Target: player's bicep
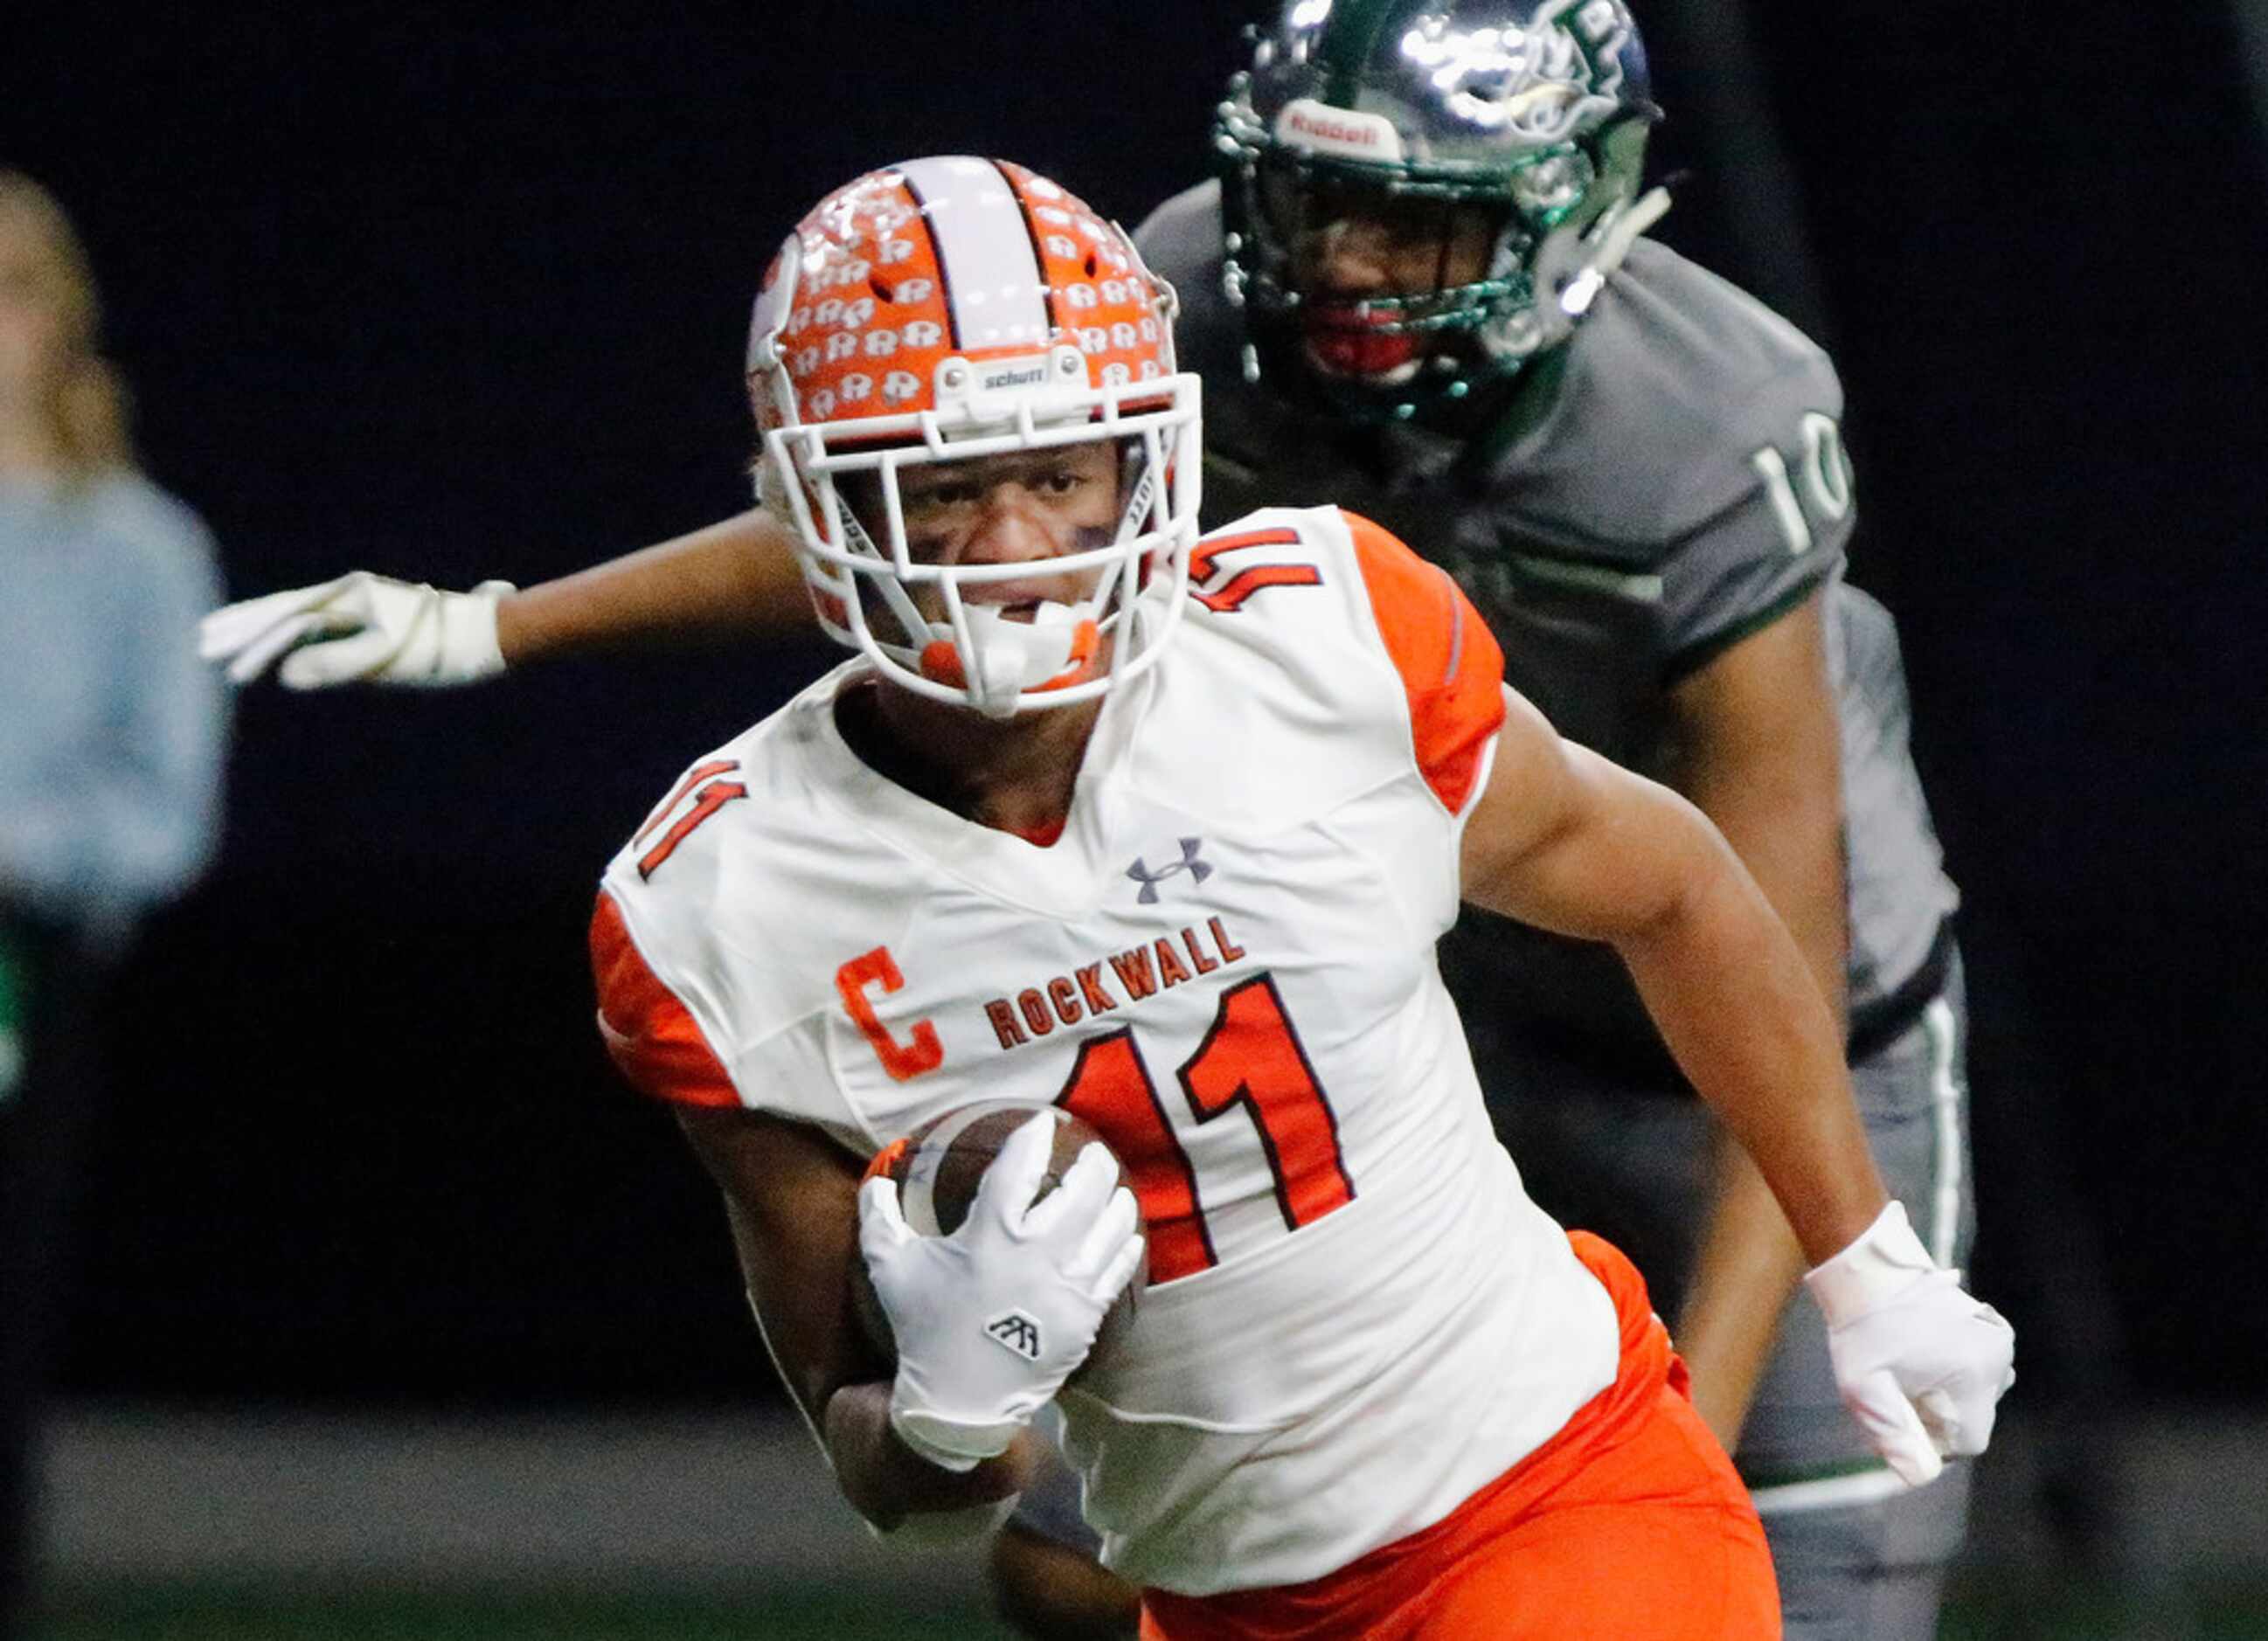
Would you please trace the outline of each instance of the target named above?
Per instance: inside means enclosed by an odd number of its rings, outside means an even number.
[[[1798,737],[1806,754],[1835,752],[1835,698],[1829,663],[1825,605],[1830,584],[1811,585],[1786,612],[1741,638],[1671,688],[1668,695],[1681,749],[1710,766],[1741,767],[1767,759],[1791,736]]]
[[[1653,926],[1675,908],[1693,868],[1724,845],[1703,816],[1678,795],[1558,736],[1532,706],[1507,690],[1506,718],[1487,781],[1462,835],[1461,867],[1463,897],[1476,905],[1542,928],[1578,938],[1609,940]]]
[[[821,1424],[828,1399],[843,1385],[888,1375],[858,1323],[849,1282],[859,1240],[857,1195],[861,1172],[858,1162],[817,1129],[756,1111],[678,1107],[676,1115],[688,1140],[722,1193],[746,1288],[776,1366],[814,1426]]]
[[[1701,807],[1752,864],[1771,862],[1777,856],[1803,856],[1800,876],[1840,899],[1841,732],[1827,651],[1823,591],[1815,590],[1802,603],[1725,651],[1668,692],[1673,757],[1664,776]]]
[[[1794,934],[1831,998],[1841,997],[1847,939],[1844,861],[1840,725],[1827,656],[1823,591],[1815,591],[1801,605],[1731,647],[1672,689],[1668,696],[1677,756],[1668,777],[1719,826]]]

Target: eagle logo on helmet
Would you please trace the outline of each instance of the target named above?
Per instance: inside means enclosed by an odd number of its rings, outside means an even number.
[[[1559,143],[1614,114],[1622,84],[1621,50],[1631,35],[1612,0],[1576,0],[1580,8],[1571,26],[1564,11],[1540,13],[1527,24],[1459,28],[1450,16],[1438,11],[1422,18],[1403,37],[1402,48],[1410,61],[1423,68],[1452,111],[1482,129],[1505,130],[1539,143]]]

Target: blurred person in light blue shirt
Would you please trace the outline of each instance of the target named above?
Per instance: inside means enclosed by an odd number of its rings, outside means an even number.
[[[55,201],[27,177],[0,170],[0,1637],[15,1635],[24,1618],[37,1402],[47,1371],[62,1247],[94,1087],[86,1039],[91,990],[141,916],[186,890],[208,861],[216,837],[225,709],[215,680],[195,655],[193,627],[218,589],[210,537],[195,515],[137,471],[126,435],[122,390],[97,350],[97,303],[83,250]]]

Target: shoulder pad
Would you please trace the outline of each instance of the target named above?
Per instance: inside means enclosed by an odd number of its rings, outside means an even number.
[[[1756,490],[1757,451],[1800,449],[1808,418],[1838,423],[1844,405],[1840,383],[1827,355],[1799,330],[1742,291],[1660,245],[1641,239],[1609,283],[1609,295],[1574,335],[1559,403],[1541,427],[1514,442],[1491,462],[1484,481],[1568,547],[1621,558],[1655,556]]]

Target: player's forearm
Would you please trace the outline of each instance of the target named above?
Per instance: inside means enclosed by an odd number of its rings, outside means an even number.
[[[909,1517],[971,1511],[1020,1492],[1032,1468],[1028,1431],[1000,1456],[964,1473],[949,1472],[918,1455],[898,1437],[889,1420],[890,1381],[876,1380],[842,1386],[827,1400],[821,1436],[842,1492],[864,1518],[886,1532],[896,1528]]]
[[[1768,1186],[1742,1147],[1720,1139],[1713,1163],[1713,1189],[1674,1332],[1690,1371],[1695,1409],[1729,1451],[1734,1446],[1790,1293],[1806,1268],[1803,1253]],[[1788,930],[1824,997],[1838,1032],[1845,1024],[1848,935],[1838,781],[1832,760],[1804,781],[1771,780],[1729,760],[1703,758],[1689,768],[1686,791],[1724,833]]]
[[[1734,1449],[1777,1332],[1778,1319],[1805,1267],[1803,1253],[1763,1177],[1741,1145],[1720,1139],[1712,1163],[1715,1179],[1712,1207],[1673,1332],[1678,1347],[1691,1372],[1693,1406],[1729,1452]]]
[[[1840,1029],[1799,948],[1749,877],[1719,846],[1683,875],[1683,887],[1658,917],[1615,940],[1662,1035],[1694,1085],[1756,1163],[1789,1221],[1804,1255],[1814,1264],[1838,1252],[1872,1224],[1886,1200],[1851,1093]]]
[[[516,666],[611,645],[707,637],[750,635],[799,627],[807,621],[809,607],[785,526],[760,509],[752,511],[565,577],[520,590],[502,599],[497,611],[497,644],[508,666]]]

